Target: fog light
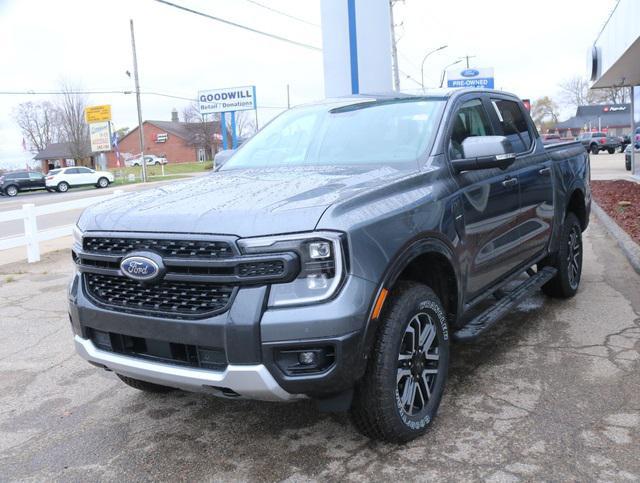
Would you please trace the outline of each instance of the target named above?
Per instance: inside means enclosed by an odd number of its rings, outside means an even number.
[[[310,258],[315,259],[320,259],[327,258],[331,256],[331,244],[328,242],[322,241],[324,242],[313,242],[309,244],[309,250]]]
[[[307,276],[307,285],[308,289],[313,290],[325,290],[328,286],[328,279],[325,274],[319,273],[321,274],[311,274]]]
[[[311,365],[316,363],[316,353],[312,351],[308,351],[304,352],[299,352],[298,357],[300,364],[305,365]]]

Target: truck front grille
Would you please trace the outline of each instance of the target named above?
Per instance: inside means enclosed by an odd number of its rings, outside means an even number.
[[[170,281],[164,280],[154,285],[149,285],[124,277],[92,273],[84,273],[85,285],[88,295],[97,303],[115,310],[181,318],[197,318],[215,314],[227,310],[234,293],[234,287],[215,283]]]
[[[151,238],[105,237],[94,237],[88,236],[83,239],[83,249],[88,253],[115,255],[124,255],[130,252],[148,250],[158,253],[165,257],[188,258],[218,258],[233,257],[233,251],[228,242],[216,240],[186,240]]]

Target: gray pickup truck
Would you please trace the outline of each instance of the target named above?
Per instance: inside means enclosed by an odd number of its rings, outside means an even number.
[[[181,389],[225,397],[283,401],[313,398],[323,410],[350,410],[356,427],[369,437],[401,443],[423,434],[435,416],[445,388],[452,341],[471,341],[485,333],[524,298],[540,288],[551,297],[570,298],[578,291],[582,265],[582,233],[588,226],[590,207],[588,154],[578,141],[544,146],[522,103],[513,95],[490,90],[460,90],[424,96],[360,96],[294,108],[280,115],[238,150],[219,171],[200,178],[121,196],[86,209],[76,225],[73,253],[76,271],[69,288],[69,311],[77,352],[92,364],[116,373],[124,383],[141,390],[159,392]]]

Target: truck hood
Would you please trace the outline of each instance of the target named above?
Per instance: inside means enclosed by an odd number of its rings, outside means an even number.
[[[386,183],[408,173],[386,166],[372,167],[299,167],[221,171],[187,181],[168,184],[164,186],[119,196],[88,208],[81,216],[78,225],[82,230],[97,231],[119,231],[223,234],[244,237],[297,232],[313,230],[324,212],[330,205]]]

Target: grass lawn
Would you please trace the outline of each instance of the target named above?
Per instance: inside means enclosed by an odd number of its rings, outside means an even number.
[[[148,176],[148,182],[153,182],[174,180],[179,179],[188,179],[189,177],[185,175],[167,175],[163,176]],[[125,177],[119,177],[115,179],[111,186],[117,186],[133,184],[140,183],[141,181],[139,173],[133,181],[131,181]]]
[[[173,175],[177,175],[189,173],[208,171],[212,169],[213,161],[205,161],[207,162],[179,163],[169,163],[164,166],[164,172],[165,176],[160,179],[169,179]],[[136,166],[134,167],[114,168],[109,170],[116,176],[116,184],[123,184],[121,178],[128,178],[129,174],[133,174],[137,179],[141,179],[142,167]],[[163,173],[162,166],[147,166],[147,177],[153,177],[162,176]]]

